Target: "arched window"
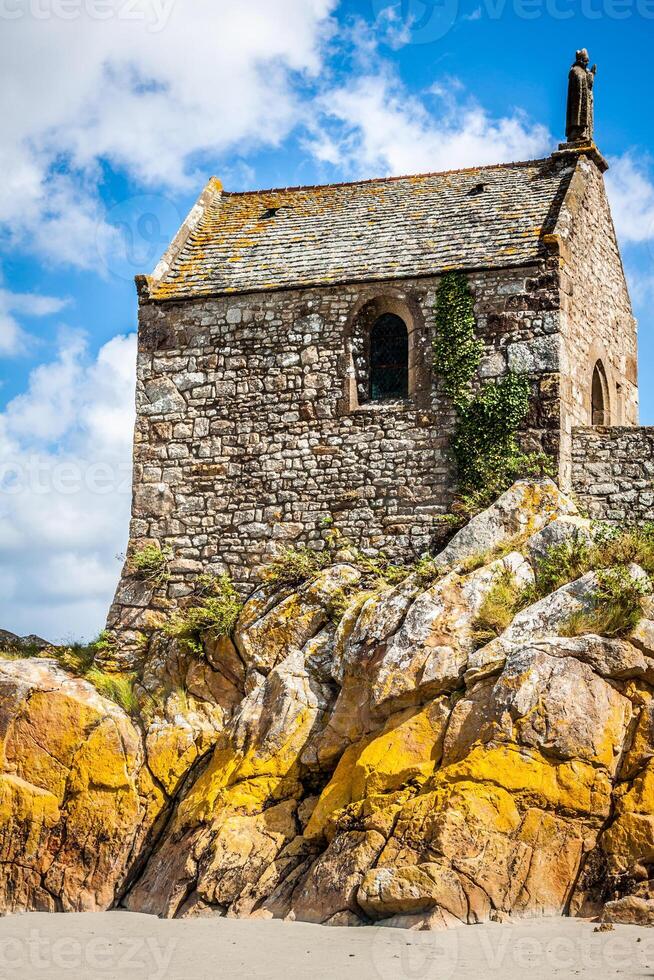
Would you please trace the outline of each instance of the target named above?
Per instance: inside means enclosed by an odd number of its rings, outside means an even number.
[[[591,398],[591,424],[595,426],[598,425],[608,425],[610,421],[609,407],[608,386],[606,375],[602,362],[598,360],[595,365],[593,372]]]
[[[394,314],[387,313],[380,316],[373,325],[370,337],[370,399],[375,401],[408,397],[408,333],[406,325],[400,317]]]

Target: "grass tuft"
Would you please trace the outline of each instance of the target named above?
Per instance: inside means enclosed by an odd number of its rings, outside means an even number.
[[[586,536],[577,530],[566,540],[550,548],[545,556],[535,562],[535,577],[534,598],[543,598],[567,584],[578,579],[601,563],[597,548],[588,542]]]
[[[333,561],[333,556],[331,550],[317,551],[307,546],[294,547],[290,546],[285,548],[268,563],[261,571],[261,579],[267,584],[277,587],[285,585],[295,586],[305,583],[313,578]]]
[[[95,687],[99,694],[119,705],[127,714],[134,715],[138,712],[138,700],[136,696],[134,685],[136,680],[136,674],[119,674],[107,673],[93,667],[83,677]]]
[[[510,570],[506,570],[497,576],[485,598],[472,625],[472,634],[477,648],[489,643],[503,633],[510,625],[517,613],[529,603],[529,591],[517,586]]]
[[[613,638],[627,635],[637,626],[643,615],[642,598],[650,592],[647,584],[634,578],[625,566],[601,570],[598,574],[598,585],[591,599],[591,608],[574,613],[560,629],[560,635],[571,637],[592,634]]]

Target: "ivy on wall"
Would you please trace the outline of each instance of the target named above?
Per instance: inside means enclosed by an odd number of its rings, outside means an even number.
[[[483,351],[483,342],[476,336],[472,294],[466,277],[458,271],[444,273],[439,285],[435,313],[436,328],[433,339],[433,364],[457,412],[457,428],[451,445],[457,463],[460,498],[473,509],[485,506],[518,478],[543,472],[545,457],[541,454],[525,454],[519,448],[517,433],[528,412],[530,388],[529,379],[510,371],[500,380],[474,384]]]
[[[484,348],[483,342],[476,337],[472,295],[465,277],[459,273],[449,271],[441,279],[438,290],[435,314],[436,328],[433,339],[434,366],[442,378],[443,386],[457,410],[464,409],[471,399],[472,381],[477,371]]]

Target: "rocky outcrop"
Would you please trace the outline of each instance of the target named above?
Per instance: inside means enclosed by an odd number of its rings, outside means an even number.
[[[644,600],[645,617],[629,636],[560,635],[571,614],[591,609],[599,580],[593,571],[518,611],[501,635],[480,647],[474,624],[499,586],[517,595],[533,586],[540,558],[571,535],[592,533],[572,504],[549,483],[517,485],[476,521],[477,532],[461,531],[437,559],[430,580],[417,571],[395,585],[372,581],[348,556],[298,587],[262,588],[246,602],[233,638],[205,639],[203,656],[159,634],[151,640],[136,687],[139,709],[133,720],[83,681],[69,678],[50,660],[0,662],[0,714],[4,741],[2,843],[6,878],[0,898],[5,908],[95,908],[116,905],[164,916],[216,915],[281,917],[331,924],[386,924],[427,928],[533,914],[602,914],[607,921],[652,921],[654,851],[654,627],[650,600]]]
[[[7,630],[0,629],[0,651],[18,653],[23,652],[44,650],[50,646],[49,642],[42,638],[33,634],[21,637]]]
[[[2,771],[0,775],[0,851],[3,871],[0,877],[0,908],[4,910],[91,911],[109,907],[119,899],[135,857],[146,841],[163,806],[165,798],[148,770],[140,732],[116,704],[100,696],[90,683],[69,676],[53,661],[45,660],[0,661],[0,730],[2,738]]]

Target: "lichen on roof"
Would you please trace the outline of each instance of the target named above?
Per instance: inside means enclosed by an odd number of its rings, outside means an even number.
[[[204,195],[204,212],[161,278],[150,279],[150,298],[162,300],[350,282],[431,275],[450,268],[496,268],[530,263],[542,256],[574,168],[571,164],[549,159],[437,173],[337,184],[232,193],[222,191],[219,181],[211,181]]]

